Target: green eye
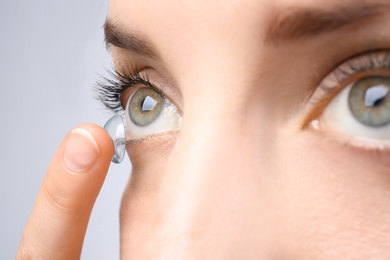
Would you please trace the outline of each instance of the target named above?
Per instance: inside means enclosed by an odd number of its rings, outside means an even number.
[[[129,140],[136,139],[157,133],[166,131],[179,129],[181,125],[181,116],[177,110],[176,106],[153,89],[144,87],[139,89],[130,97],[125,110],[126,134],[126,139]]]
[[[364,78],[358,81],[353,85],[349,94],[348,101],[349,108],[356,120],[365,125],[371,127],[381,127],[390,124],[390,102],[389,98],[390,84],[390,78],[383,76],[372,76],[370,77]]]
[[[131,98],[129,102],[128,108],[127,108],[129,116],[132,122],[136,125],[140,126],[144,126],[148,125],[157,119],[161,113],[164,105],[164,100],[160,94],[149,88],[142,88],[137,90]]]
[[[322,113],[314,120],[310,124],[313,128],[323,132],[328,133],[337,139],[344,139],[343,142],[358,147],[366,149],[374,149],[383,148],[388,149],[390,146],[390,80],[389,51],[383,51],[367,53],[348,60],[341,64],[320,83],[320,87],[313,95],[313,100],[321,100],[320,104],[325,104]],[[330,101],[326,104],[322,101]]]

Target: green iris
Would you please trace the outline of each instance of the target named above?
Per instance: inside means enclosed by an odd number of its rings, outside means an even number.
[[[128,107],[128,113],[132,122],[139,126],[146,126],[150,124],[156,120],[161,113],[163,109],[164,105],[164,99],[157,92],[150,88],[141,88],[135,92],[132,96],[129,102]]]
[[[352,87],[348,99],[349,108],[356,119],[364,125],[372,127],[381,127],[390,124],[390,102],[389,98],[390,86],[390,77],[380,76],[370,76],[357,81]]]

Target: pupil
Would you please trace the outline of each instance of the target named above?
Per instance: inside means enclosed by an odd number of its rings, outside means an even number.
[[[368,107],[376,107],[381,105],[386,97],[387,97],[389,91],[389,87],[388,87],[380,85],[379,86],[375,86],[368,89],[366,91],[364,99],[365,105]]]
[[[152,111],[154,109],[158,102],[156,100],[149,96],[147,96],[142,103],[142,111]]]
[[[375,106],[381,106],[379,105],[383,102],[384,98],[380,99],[379,99],[374,102],[373,106],[377,107]]]

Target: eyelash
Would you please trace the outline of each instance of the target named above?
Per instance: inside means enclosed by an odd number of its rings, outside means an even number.
[[[127,73],[121,72],[113,68],[111,70],[107,70],[109,77],[105,77],[101,76],[101,80],[96,83],[97,98],[107,109],[116,113],[123,113],[124,109],[122,105],[122,97],[124,92],[128,89],[137,85],[143,85],[152,89],[156,92],[164,98],[162,99],[168,100],[164,95],[162,89],[157,88],[146,76],[141,75],[139,70],[135,67],[128,67],[126,71],[128,71]]]
[[[157,87],[145,76],[141,75],[139,70],[135,66],[130,66],[126,69],[127,73],[120,72],[114,68],[107,70],[109,77],[101,77],[102,79],[96,83],[97,99],[109,110],[119,114],[124,112],[124,109],[122,105],[122,98],[123,94],[127,89],[135,86],[136,85],[143,85],[154,90],[170,103],[170,100],[165,97],[163,90]],[[331,80],[331,84],[322,84],[318,87],[326,93],[317,99],[312,101],[313,104],[320,104],[321,108],[331,101],[334,96],[346,85],[345,83],[353,77],[353,76],[364,72],[373,71],[377,69],[390,69],[390,51],[378,51],[360,55],[345,62],[333,71],[330,75],[335,80]],[[317,111],[314,113],[310,113],[309,117],[305,121],[304,126],[311,122],[321,111]],[[364,63],[359,59],[364,58]],[[380,56],[382,52],[384,55]]]
[[[322,114],[324,110],[337,94],[350,84],[357,80],[361,79],[363,73],[367,73],[367,76],[373,76],[377,70],[390,70],[390,50],[378,50],[376,51],[372,51],[358,55],[347,60],[338,65],[330,74],[323,79],[321,84],[310,95],[309,102],[311,110],[303,121],[302,128],[311,127],[314,119],[315,120]]]
[[[321,84],[319,87],[327,93],[332,93],[339,88],[336,87],[340,85],[347,81],[355,75],[360,74],[364,72],[372,71],[378,69],[390,69],[390,51],[378,51],[360,55],[347,61],[341,65],[335,70],[330,75],[335,78],[336,84],[326,85],[328,84]],[[385,53],[383,57],[378,56],[382,53]],[[363,62],[359,59],[367,59],[368,60]],[[345,66],[347,68],[341,68]]]

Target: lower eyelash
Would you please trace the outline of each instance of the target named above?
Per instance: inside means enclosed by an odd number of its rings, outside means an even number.
[[[126,73],[121,72],[113,68],[107,71],[110,77],[105,77],[101,76],[101,80],[99,80],[96,84],[95,90],[97,94],[96,97],[107,109],[116,113],[121,113],[125,110],[122,105],[122,96],[125,90],[136,85],[144,85],[154,90],[160,94],[164,98],[160,90],[151,83],[148,78],[141,77],[139,70],[135,67],[131,66],[122,71],[129,71]]]

